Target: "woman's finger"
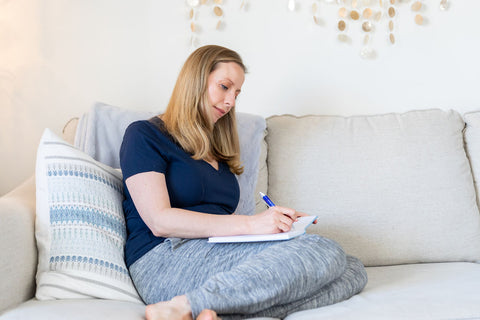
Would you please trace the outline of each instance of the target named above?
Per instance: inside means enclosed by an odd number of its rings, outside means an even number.
[[[277,229],[281,232],[287,232],[291,230],[291,227],[290,227],[286,224],[283,222],[279,222],[277,225]]]
[[[297,216],[300,217],[309,216],[309,214],[302,212],[298,212],[297,210]]]
[[[282,207],[277,206],[272,208],[276,208],[277,212],[282,213],[282,214],[290,217],[291,219],[296,220],[297,216],[298,216],[296,211],[294,209],[283,207]]]
[[[294,221],[288,216],[282,214],[279,221],[279,229],[280,229],[285,232],[287,232],[291,230],[292,225]]]
[[[297,210],[297,217],[301,217],[310,216],[309,214],[302,212],[298,212]],[[313,224],[317,224],[318,223],[318,219],[315,219],[313,222]]]

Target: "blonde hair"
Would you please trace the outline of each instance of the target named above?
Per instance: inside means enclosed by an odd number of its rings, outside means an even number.
[[[198,160],[202,159],[209,160],[213,159],[226,162],[233,173],[238,174],[244,173],[240,160],[240,150],[234,107],[213,125],[206,111],[209,106],[207,87],[209,74],[221,63],[234,62],[247,71],[240,56],[234,51],[217,45],[208,45],[199,48],[190,55],[184,64],[180,72],[165,112],[161,117],[168,131],[185,151],[192,154],[192,158]]]

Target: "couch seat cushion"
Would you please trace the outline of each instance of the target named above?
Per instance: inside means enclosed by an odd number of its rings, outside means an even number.
[[[344,302],[322,308],[298,312],[289,316],[285,320],[358,319],[410,319],[480,319],[480,264],[459,262],[454,263],[419,264],[366,268],[370,280],[363,292]]]
[[[28,319],[49,320],[96,320],[100,319],[131,320],[145,320],[145,305],[131,302],[99,299],[82,299],[54,300],[40,301],[36,299],[32,299],[22,304],[16,308],[0,316],[2,320],[24,320]],[[262,318],[250,318],[244,320],[280,320],[276,318],[260,317]]]
[[[55,300],[41,301],[33,299],[22,304],[18,307],[2,315],[2,320],[44,319],[53,320],[61,320],[65,319],[74,320],[95,320],[100,319],[131,320],[144,319],[145,309],[145,305],[137,303],[122,301],[95,299],[83,299]]]
[[[467,319],[480,318],[480,296],[478,292],[480,285],[480,263],[451,263],[419,264],[367,268],[369,282],[364,290],[359,294],[346,301],[326,307],[299,312],[290,315],[284,320],[361,319],[423,319]],[[33,299],[2,315],[1,320],[40,319],[56,320],[65,319],[73,320],[106,319],[127,320],[144,319],[144,305],[135,303],[96,299],[80,300],[62,300],[40,301]]]

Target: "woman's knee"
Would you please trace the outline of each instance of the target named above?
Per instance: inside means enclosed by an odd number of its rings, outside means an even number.
[[[317,248],[323,255],[327,256],[336,261],[340,264],[345,265],[346,263],[346,255],[344,250],[341,245],[334,240],[317,235],[307,235],[309,239]]]
[[[341,275],[345,270],[347,263],[347,257],[343,249],[336,241],[323,237],[316,235],[306,235],[305,240],[310,244],[307,246],[313,250],[313,254],[317,255],[318,262],[322,267],[323,271],[335,278]]]
[[[365,268],[363,264],[358,258],[351,256],[347,256],[347,268],[346,272],[350,273],[350,277],[354,282],[355,294],[363,290],[363,289],[366,285],[368,281],[368,276]]]

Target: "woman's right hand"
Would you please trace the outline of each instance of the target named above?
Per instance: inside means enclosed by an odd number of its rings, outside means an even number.
[[[297,212],[293,209],[284,207],[274,206],[265,211],[252,216],[250,216],[250,230],[249,234],[271,234],[290,231],[292,225],[297,219],[301,214]]]

